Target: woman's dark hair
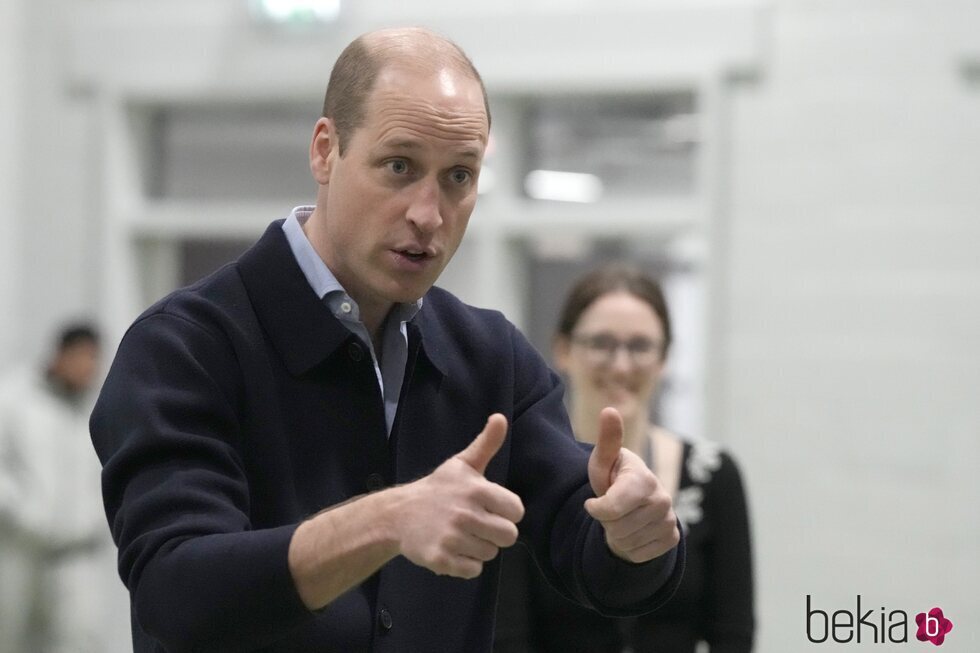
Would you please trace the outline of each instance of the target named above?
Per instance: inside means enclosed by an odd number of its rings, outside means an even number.
[[[557,332],[559,336],[570,337],[582,314],[592,303],[610,292],[625,291],[650,305],[662,324],[664,335],[663,349],[661,354],[665,359],[672,340],[671,323],[664,295],[659,283],[650,277],[635,265],[623,263],[613,263],[596,269],[580,278],[568,293],[559,317]]]

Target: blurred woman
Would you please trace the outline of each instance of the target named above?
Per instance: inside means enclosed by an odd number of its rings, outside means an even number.
[[[571,396],[570,415],[577,438],[586,442],[595,442],[599,411],[608,405],[617,408],[625,421],[624,445],[643,457],[674,497],[674,508],[687,533],[687,562],[683,580],[674,597],[656,612],[634,619],[610,619],[571,603],[549,587],[522,549],[512,550],[505,555],[498,611],[498,635],[495,651],[581,652],[693,653],[701,642],[707,642],[710,653],[750,652],[754,637],[753,583],[746,499],[738,469],[729,455],[710,442],[686,440],[651,422],[648,408],[663,376],[671,340],[671,325],[664,296],[658,284],[633,266],[606,266],[580,279],[570,292],[561,313],[554,345],[555,366],[567,376]]]

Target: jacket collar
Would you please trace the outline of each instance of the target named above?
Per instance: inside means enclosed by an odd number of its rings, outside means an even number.
[[[292,375],[300,376],[322,362],[353,335],[336,319],[310,286],[294,257],[282,229],[283,220],[275,220],[266,230],[260,239],[238,259],[237,266],[259,321]],[[409,324],[409,334],[418,338],[425,357],[444,377],[448,368],[446,358],[437,344],[439,334],[431,330],[428,337],[423,335],[424,309]]]
[[[444,377],[448,377],[448,361],[443,348],[439,346],[440,342],[444,342],[440,336],[431,325],[427,325],[425,316],[434,309],[430,306],[427,312],[423,307],[411,322],[407,323],[409,342],[414,338],[419,342],[419,350],[422,355],[430,364],[437,371]]]

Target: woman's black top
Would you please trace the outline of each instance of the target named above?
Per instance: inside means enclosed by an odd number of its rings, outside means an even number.
[[[754,634],[753,581],[747,502],[738,468],[730,456],[711,442],[684,442],[680,482],[674,502],[675,512],[687,531],[687,562],[682,582],[673,598],[659,610],[640,617],[625,619],[608,618],[568,601],[548,585],[525,548],[519,545],[504,551],[494,647],[495,653],[620,653],[627,650],[637,653],[694,653],[699,640],[707,642],[711,653],[748,653],[752,648]]]

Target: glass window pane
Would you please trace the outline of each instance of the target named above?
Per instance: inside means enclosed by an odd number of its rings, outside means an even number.
[[[178,256],[179,276],[178,283],[181,287],[189,285],[206,276],[226,264],[236,259],[253,244],[254,239],[214,238],[206,238],[194,239],[188,238],[178,242]]]
[[[689,91],[678,92],[625,96],[556,96],[531,99],[528,109],[524,186],[525,195],[534,199],[585,202],[604,199],[692,193],[695,185],[695,159],[699,139],[695,95]]]
[[[315,104],[216,103],[197,105],[179,105],[160,107],[155,111],[149,140],[147,194],[153,198],[177,200],[262,201],[287,200],[295,204],[311,201],[315,196],[315,185],[308,168],[309,143],[318,113]]]

